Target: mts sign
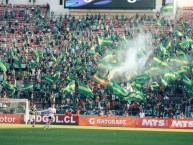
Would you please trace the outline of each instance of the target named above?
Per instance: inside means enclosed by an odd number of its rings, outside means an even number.
[[[142,122],[142,126],[153,127],[164,127],[166,123],[165,124],[165,120],[151,119],[143,119]]]
[[[136,127],[149,128],[168,128],[169,122],[169,120],[167,119],[151,118],[138,118],[136,122]]]
[[[171,127],[174,128],[193,128],[193,121],[189,120],[172,120],[172,122]]]

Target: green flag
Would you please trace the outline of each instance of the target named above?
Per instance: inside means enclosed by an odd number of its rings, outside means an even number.
[[[179,43],[180,47],[183,48],[188,48],[190,44],[189,43],[185,38],[184,40]]]
[[[170,49],[172,45],[171,42],[172,41],[168,41],[165,46],[166,50]]]
[[[160,68],[158,67],[148,67],[150,68],[146,68],[144,72],[146,72],[144,73],[148,75],[154,73],[160,70]]]
[[[111,45],[112,46],[113,45],[113,41],[109,38],[98,38],[99,44],[102,48],[103,47],[107,45]]]
[[[68,79],[69,81],[73,79],[74,79],[75,75],[74,77],[74,74],[70,73],[67,77],[67,81]]]
[[[157,19],[156,22],[156,26],[161,26],[161,22],[160,19]]]
[[[164,80],[161,76],[161,82],[163,86],[168,86],[168,82],[167,84],[166,80]]]
[[[106,70],[108,66],[104,63],[99,63],[98,66],[99,69],[103,69]]]
[[[103,85],[107,85],[109,81],[108,80],[108,79],[103,76],[101,76],[97,71],[93,77],[92,77],[94,81],[99,83]]]
[[[175,73],[179,75],[181,75],[187,73],[187,66],[182,66],[182,67],[178,69]]]
[[[193,38],[190,36],[186,36],[186,41],[190,43],[192,43],[193,42]]]
[[[191,88],[192,90],[193,81],[192,83],[192,79],[191,81],[187,76],[184,75],[182,81],[184,85]]]
[[[92,46],[88,52],[92,54],[95,54],[95,46]]]
[[[193,42],[191,42],[191,48],[193,52]]]
[[[167,52],[166,48],[162,45],[162,42],[159,46],[160,50],[164,56],[165,56]]]
[[[113,80],[111,81],[110,81],[108,85],[113,89],[113,93],[118,96],[123,98],[127,96],[128,92],[117,83],[117,82]]]
[[[4,59],[1,58],[0,61],[0,70],[5,71],[3,72],[7,71],[8,66],[6,62],[5,63]]]
[[[72,80],[64,89],[63,87],[63,92],[66,93],[70,93],[75,91],[75,80]]]
[[[172,59],[172,56],[169,60],[170,62],[176,64],[177,66],[179,62],[180,64],[180,60],[177,58],[173,57]]]
[[[34,50],[34,53],[36,57],[35,59],[37,65],[38,64],[40,60],[39,54],[37,50]]]
[[[180,50],[175,52],[177,53],[176,54],[181,56],[185,56],[186,55],[185,52],[184,52]]]
[[[127,40],[124,33],[123,33],[121,37],[120,36],[121,41],[125,42]]]
[[[193,93],[192,89],[188,89],[187,94],[189,95],[186,95],[190,98],[191,97],[192,99]]]
[[[58,71],[52,76],[53,80],[58,80],[60,78],[60,74],[62,74]]]
[[[142,89],[142,87],[141,83],[140,83],[137,81],[133,81],[131,84],[131,86],[138,90],[139,91],[143,90]]]
[[[33,91],[33,83],[31,82],[27,84],[22,87],[19,88],[20,91]]]
[[[136,81],[134,82],[144,83],[151,78],[150,77],[150,76],[146,74],[142,74],[144,75],[135,76],[133,80]]]
[[[3,83],[3,87],[8,90],[14,90],[15,89],[14,86],[9,83],[5,81]]]
[[[52,53],[51,55],[51,60],[55,62],[56,64],[57,60],[53,55]]]
[[[168,64],[157,57],[154,57],[153,59],[155,63],[159,64],[157,65],[163,65],[161,66],[167,67],[168,65]]]
[[[166,25],[165,24],[165,21],[163,17],[160,19],[160,21],[162,26]]]
[[[21,65],[22,63],[19,56],[15,56],[14,60],[14,64],[18,66],[20,69],[21,67]]]
[[[114,57],[113,52],[111,51],[109,51],[103,55],[102,58],[103,61],[109,61],[113,59]]]
[[[172,3],[168,3],[162,7],[161,8],[161,12],[172,12],[174,7],[174,4]]]
[[[136,92],[132,92],[128,93],[128,95],[123,99],[126,101],[137,101],[144,100],[144,98],[141,92],[137,91]]]
[[[176,80],[177,77],[175,73],[173,72],[168,72],[164,74],[164,79],[168,81],[172,80]]]
[[[184,34],[177,30],[174,31],[174,32],[176,36],[180,37],[184,36]]]
[[[43,79],[50,83],[52,83],[54,80],[52,77],[47,74],[42,74]]]
[[[64,48],[61,53],[59,55],[58,60],[61,60],[64,56],[65,53]]]
[[[40,55],[36,56],[36,64],[38,64],[40,60],[39,56]]]
[[[186,25],[187,26],[186,22],[183,21],[182,24],[182,29],[185,33],[186,29]]]
[[[152,90],[156,90],[159,89],[159,84],[157,82],[153,82],[153,84],[152,82],[150,86]]]
[[[78,86],[79,94],[82,94],[89,97],[93,97],[93,94],[90,88],[86,85],[80,81],[78,81]]]

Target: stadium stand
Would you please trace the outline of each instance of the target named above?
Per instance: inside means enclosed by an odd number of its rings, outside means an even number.
[[[28,98],[32,103],[36,103],[38,107],[47,107],[56,102],[60,114],[64,113],[65,109],[74,109],[79,108],[83,114],[97,114],[99,109],[107,112],[113,110],[114,115],[121,115],[127,110],[130,116],[135,116],[139,114],[140,110],[144,110],[146,115],[172,118],[182,112],[186,113],[187,107],[192,105],[192,89],[193,84],[192,59],[193,40],[192,36],[193,16],[193,7],[184,7],[180,18],[176,20],[167,20],[160,16],[156,17],[151,15],[137,15],[130,17],[122,15],[118,16],[114,15],[110,16],[97,14],[92,14],[80,16],[74,16],[70,14],[55,16],[54,12],[50,12],[46,5],[9,5],[1,4],[0,7],[0,64],[1,72],[0,76],[1,86],[1,97],[16,98]],[[131,76],[131,79],[126,79],[125,75],[117,78],[113,81],[109,79],[109,69],[105,67],[105,62],[101,61],[109,54],[112,58],[118,51],[119,46],[125,47],[125,41],[129,40],[133,40],[141,34],[149,36],[152,41],[147,44],[153,51],[153,54],[148,58],[149,62],[158,60],[153,66],[146,64],[145,66],[156,69],[159,63],[159,67],[167,70],[161,74],[163,78],[158,74],[149,73]],[[177,62],[187,61],[184,64],[170,63],[172,57]],[[172,73],[168,67],[165,68],[164,63],[168,63],[169,67],[174,66],[175,68]],[[147,77],[139,81],[138,77]],[[182,72],[177,73],[178,70],[182,70]],[[115,64],[120,65],[117,61]]]

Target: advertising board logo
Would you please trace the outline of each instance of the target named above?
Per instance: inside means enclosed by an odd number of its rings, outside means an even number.
[[[0,123],[14,123],[16,119],[17,118],[4,116],[2,117],[0,117]]]
[[[97,119],[95,123],[95,118],[90,118],[89,120],[89,124],[93,125],[96,124],[100,124],[115,125],[126,125],[126,120],[123,120],[119,119],[121,120],[111,119]]]
[[[0,114],[0,123],[4,123],[17,124],[21,123],[21,121],[22,121],[24,116],[19,114]]]
[[[55,117],[54,115],[54,119],[53,122],[57,124],[62,124],[60,123],[69,124],[76,124],[77,122],[74,116],[68,116],[60,115],[56,115]],[[47,122],[48,118],[48,116],[44,116],[38,115],[36,117],[36,122],[39,123],[43,123]]]
[[[95,124],[95,118],[90,118],[89,121],[90,124],[93,125]]]
[[[151,119],[143,119],[142,122],[142,126],[146,126],[157,127],[164,127],[166,123],[165,124],[165,120],[161,120]]]
[[[184,128],[188,127],[189,128],[193,128],[193,121],[181,120],[172,120],[172,125],[171,126],[175,128],[175,127],[180,128]]]

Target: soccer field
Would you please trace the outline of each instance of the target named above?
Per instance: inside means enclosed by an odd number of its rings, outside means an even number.
[[[52,126],[48,129],[44,130],[42,125],[38,125],[34,128],[31,127],[31,125],[10,125],[0,124],[0,144],[3,145],[193,145],[193,130],[166,129],[145,129],[123,128],[101,127],[90,127],[68,126]]]

